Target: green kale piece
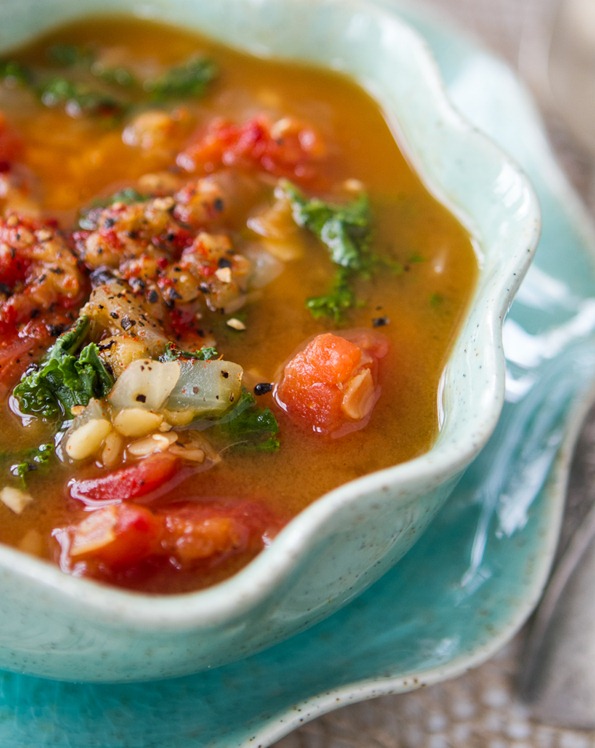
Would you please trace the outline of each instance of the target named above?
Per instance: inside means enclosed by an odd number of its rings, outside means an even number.
[[[158,359],[163,362],[175,361],[181,359],[192,359],[204,361],[215,359],[220,355],[214,347],[209,347],[205,346],[196,351],[192,352],[180,350],[172,343],[168,343],[165,351]]]
[[[95,61],[95,55],[90,47],[80,45],[65,43],[59,43],[50,46],[46,51],[47,57],[49,61],[61,67],[68,67],[81,66],[88,67]]]
[[[257,405],[255,397],[244,389],[239,400],[230,411],[216,422],[215,432],[222,437],[233,447],[240,447],[268,452],[273,452],[279,450],[280,442],[278,436],[279,428],[274,413],[268,408],[262,408]]]
[[[93,207],[106,207],[118,203],[123,203],[129,205],[138,202],[145,202],[149,200],[151,196],[138,192],[134,187],[126,187],[104,198],[94,201]]]
[[[343,268],[339,268],[335,275],[333,286],[329,293],[307,299],[306,304],[314,318],[327,317],[334,319],[337,323],[341,321],[345,314],[356,305],[357,301],[356,296],[350,284],[351,273]]]
[[[129,205],[139,202],[147,202],[150,198],[147,194],[139,193],[134,187],[128,187],[120,190],[105,197],[95,199],[88,207],[82,209],[77,219],[78,227],[84,230],[95,231],[98,227],[103,209],[117,203],[121,203]]]
[[[59,337],[39,365],[25,373],[13,391],[21,412],[41,416],[45,418],[54,418],[69,414],[72,407],[78,405],[86,405],[92,397],[100,398],[106,396],[113,385],[114,380],[99,356],[99,348],[92,342],[83,347],[90,325],[90,319],[84,316],[79,318],[73,327]]]
[[[16,83],[30,90],[45,106],[52,107],[62,106],[70,116],[88,115],[105,117],[107,122],[119,120],[128,113],[151,103],[159,103],[168,100],[202,96],[210,82],[216,77],[218,70],[214,62],[204,58],[194,58],[171,68],[153,79],[141,81],[125,66],[107,66],[103,64],[92,47],[69,44],[57,44],[48,48],[46,52],[49,63],[44,66],[28,66],[16,60],[8,58],[0,58],[0,79]]]
[[[12,464],[10,466],[10,473],[14,476],[18,478],[24,483],[26,482],[26,476],[31,472],[37,470],[41,467],[48,464],[55,453],[55,446],[51,443],[45,443],[34,448],[28,449],[13,455],[3,455],[3,458],[9,458]]]
[[[129,110],[129,104],[116,97],[106,89],[100,89],[90,83],[71,80],[66,71],[62,74],[56,76],[46,69],[41,71],[25,65],[15,60],[5,58],[0,60],[0,79],[16,82],[31,91],[45,106],[52,107],[63,106],[70,115],[88,114],[121,117]],[[78,48],[66,45],[55,48],[63,67],[69,68],[80,63]]]
[[[123,66],[106,67],[106,66],[96,64],[91,67],[91,71],[92,75],[110,85],[117,86],[123,88],[130,89],[139,88],[140,84],[136,77],[130,70]]]
[[[67,112],[74,115],[83,114],[119,116],[124,115],[128,109],[128,105],[107,92],[95,89],[86,84],[70,81],[66,77],[54,76],[35,86],[38,97],[44,105],[49,107],[64,106]]]
[[[50,47],[47,51],[49,60],[61,67],[68,68],[77,67],[88,72],[93,77],[110,85],[126,88],[138,86],[138,81],[133,73],[127,68],[123,66],[107,66],[97,60],[96,52],[92,47],[72,44],[57,44]]]
[[[370,216],[369,202],[366,193],[361,193],[351,202],[344,205],[332,205],[318,198],[308,198],[292,183],[286,180],[281,184],[290,201],[294,220],[298,225],[309,230],[320,239],[327,248],[332,262],[343,267],[358,271],[369,268]]]
[[[362,193],[352,201],[344,205],[333,205],[318,198],[308,198],[291,182],[284,180],[281,186],[290,201],[294,221],[297,225],[310,231],[326,246],[331,260],[338,267],[332,289],[329,293],[307,300],[307,306],[315,317],[328,316],[339,322],[347,311],[356,305],[357,301],[352,285],[356,277],[370,274],[373,264],[373,259],[370,253],[371,222],[369,202],[366,194]]]
[[[17,61],[9,59],[0,59],[0,80],[5,80],[25,86],[30,85],[33,76],[31,69]]]
[[[153,100],[160,101],[171,99],[203,96],[207,87],[216,77],[218,73],[218,68],[214,62],[205,58],[194,58],[171,68],[155,79],[145,81],[144,88],[151,96]]]

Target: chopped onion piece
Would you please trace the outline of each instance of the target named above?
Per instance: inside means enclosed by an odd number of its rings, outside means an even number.
[[[169,414],[179,411],[183,411],[185,415],[192,414],[192,419],[214,417],[223,415],[240,397],[243,368],[237,364],[221,360],[201,361],[197,360],[182,361],[180,377],[165,406]]]
[[[21,514],[22,512],[33,500],[31,495],[17,488],[10,486],[5,486],[0,491],[0,501],[12,511],[17,514]]]
[[[277,278],[282,272],[284,268],[284,263],[272,254],[259,246],[253,245],[246,248],[244,254],[250,260],[252,267],[250,282],[250,287],[254,289],[259,289],[263,288]]]
[[[108,397],[110,403],[117,410],[132,408],[141,408],[158,412],[168,400],[180,377],[181,366],[178,361],[164,362],[155,361],[148,359],[133,360],[117,380]]]

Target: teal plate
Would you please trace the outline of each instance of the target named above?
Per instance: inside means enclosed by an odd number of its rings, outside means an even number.
[[[539,119],[509,70],[446,22],[400,0],[376,0],[400,14],[425,36],[437,59],[455,105],[518,160],[533,182],[543,209],[543,231],[534,266],[526,277],[506,323],[504,340],[508,363],[507,400],[497,431],[421,540],[393,570],[346,608],[310,630],[247,660],[196,675],[167,681],[126,685],[75,685],[0,672],[0,745],[12,748],[164,748],[226,748],[269,745],[305,721],[352,701],[409,690],[455,676],[489,657],[520,628],[539,598],[553,557],[564,504],[564,489],[572,443],[595,379],[595,238],[582,210],[552,158]]]

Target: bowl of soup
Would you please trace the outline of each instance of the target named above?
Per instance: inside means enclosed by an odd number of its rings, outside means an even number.
[[[424,43],[396,17],[359,0],[163,2],[52,2],[0,3],[2,26],[0,73],[0,380],[3,405],[0,472],[0,667],[56,679],[120,681],[177,676],[239,659],[308,628],[352,599],[401,558],[421,534],[493,431],[503,403],[502,320],[535,249],[540,217],[531,188],[515,165],[452,110]]]

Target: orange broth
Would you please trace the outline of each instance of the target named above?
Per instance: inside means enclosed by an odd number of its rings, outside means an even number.
[[[220,463],[175,485],[169,498],[247,499],[262,502],[285,521],[332,488],[371,472],[415,457],[429,450],[439,431],[439,385],[445,362],[468,305],[477,275],[477,260],[471,238],[456,218],[431,195],[400,149],[378,105],[359,87],[337,73],[247,56],[186,31],[128,18],[102,18],[70,25],[40,39],[10,56],[28,64],[43,64],[46,48],[59,42],[110,49],[115,61],[155,73],[200,52],[216,62],[220,72],[201,99],[187,99],[167,106],[177,110],[176,123],[165,142],[151,149],[125,143],[122,134],[131,117],[116,121],[67,114],[62,107],[44,107],[27,90],[6,83],[0,87],[0,111],[25,144],[21,160],[34,180],[31,195],[43,217],[53,217],[68,231],[74,224],[78,211],[99,196],[107,195],[151,173],[169,170],[197,128],[217,116],[241,122],[265,110],[275,117],[293,117],[314,127],[331,155],[321,164],[325,185],[357,180],[366,187],[373,218],[373,252],[385,259],[385,267],[355,281],[358,304],[339,322],[326,318],[314,318],[304,304],[307,297],[324,292],[332,282],[334,269],[319,241],[299,230],[301,256],[284,263],[282,272],[233,316],[241,318],[246,330],[230,329],[223,314],[205,316],[204,323],[220,355],[243,366],[249,382],[275,382],[280,366],[309,338],[324,331],[351,328],[375,329],[389,340],[390,348],[380,368],[381,394],[366,427],[335,439],[307,432],[291,421],[268,392],[257,403],[272,409],[279,423],[280,448],[274,453],[225,449]],[[19,515],[0,504],[0,540],[45,558],[58,558],[52,531],[69,523],[73,500],[67,498],[67,483],[72,474],[95,474],[92,461],[76,466],[54,460],[49,468],[36,470],[27,476],[27,489],[34,499]],[[231,575],[253,555],[252,550],[233,555],[221,563],[201,566],[197,571],[161,572],[143,580],[118,579],[118,584],[160,594],[200,588]],[[7,453],[53,439],[52,426],[37,417],[22,419],[6,403],[4,409],[0,450]],[[257,243],[260,238],[245,227],[247,217],[255,212],[257,200],[240,204],[231,226],[241,241]]]

